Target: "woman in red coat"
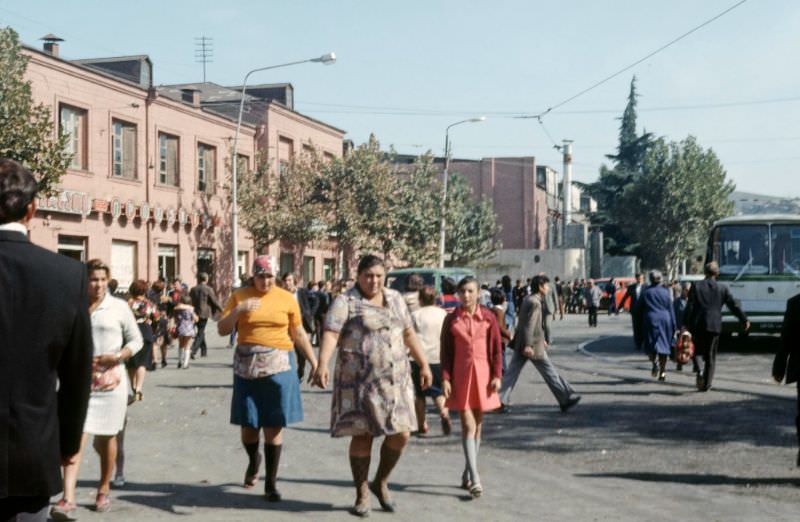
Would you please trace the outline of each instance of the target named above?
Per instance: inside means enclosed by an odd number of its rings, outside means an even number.
[[[469,490],[473,497],[479,497],[483,491],[477,469],[477,458],[480,442],[483,413],[500,407],[499,391],[502,379],[502,352],[501,337],[495,315],[488,309],[479,305],[479,284],[472,276],[462,279],[458,285],[458,293],[461,305],[446,318],[442,328],[441,357],[442,385],[447,407],[453,410],[459,410],[462,430],[462,444],[466,462],[461,486]]]

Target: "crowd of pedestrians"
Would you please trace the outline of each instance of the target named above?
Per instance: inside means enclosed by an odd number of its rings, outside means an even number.
[[[595,328],[603,297],[610,298],[609,315],[629,306],[634,327],[634,344],[651,358],[654,376],[664,381],[667,361],[678,337],[693,338],[698,390],[710,389],[721,328],[720,311],[726,305],[748,329],[749,323],[725,285],[716,282],[720,271],[714,262],[705,266],[706,278],[691,288],[664,284],[662,273],[652,271],[646,286],[641,275],[626,290],[612,280],[603,289],[592,280],[563,281],[540,274],[514,286],[507,275],[490,288],[469,276],[459,281],[444,280],[440,289],[425,285],[421,277],[409,277],[405,294],[385,287],[386,269],[382,258],[366,254],[359,260],[356,279],[300,285],[294,273],[277,274],[268,256],[257,256],[249,279],[221,305],[204,272],[190,290],[181,279],[132,282],[124,299],[114,295],[111,268],[98,258],[82,264],[30,244],[26,227],[36,211],[36,183],[30,172],[14,162],[0,158],[0,289],[0,337],[4,338],[0,404],[0,445],[16,447],[14,452],[0,451],[0,520],[44,520],[48,511],[55,520],[76,520],[75,493],[83,451],[90,437],[101,466],[94,507],[99,513],[111,509],[111,485],[124,486],[124,443],[128,407],[144,399],[145,372],[167,367],[170,348],[177,343],[177,368],[189,369],[192,358],[207,356],[205,332],[209,319],[217,319],[218,334],[231,337],[233,367],[230,423],[237,426],[247,462],[241,486],[254,489],[265,466],[264,497],[273,503],[283,499],[277,485],[285,427],[303,420],[302,379],[322,389],[332,386],[330,435],[350,438],[348,453],[355,494],[352,515],[369,516],[373,495],[386,513],[398,509],[389,491],[389,479],[413,433],[427,434],[426,398],[433,399],[445,436],[452,431],[451,411],[458,412],[464,461],[460,485],[476,498],[484,492],[478,466],[483,426],[488,412],[509,413],[513,388],[526,361],[532,361],[564,413],[582,399],[549,361],[553,322],[571,313],[587,313],[589,326]],[[784,348],[775,359],[773,377],[791,382],[798,380],[797,328],[800,303],[791,300],[784,326]],[[379,462],[370,481],[372,446],[380,438]],[[49,497],[63,491],[62,497],[51,507]],[[335,356],[333,376],[328,368]]]

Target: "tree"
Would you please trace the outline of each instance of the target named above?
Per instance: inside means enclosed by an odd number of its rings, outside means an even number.
[[[621,118],[617,153],[606,157],[613,161],[612,168],[602,164],[598,181],[590,184],[582,184],[582,188],[598,202],[598,210],[592,217],[592,224],[601,228],[604,232],[605,250],[612,255],[624,255],[638,253],[639,249],[634,240],[619,227],[620,213],[625,211],[620,206],[620,200],[627,187],[633,183],[641,173],[644,158],[653,138],[651,133],[643,132],[642,136],[636,134],[637,114],[636,110],[638,94],[636,90],[636,76],[631,79],[627,105]]]
[[[687,258],[702,245],[713,222],[729,214],[733,209],[728,197],[735,187],[726,177],[726,172],[713,150],[704,150],[694,137],[690,136],[680,142],[668,142],[663,138],[656,139],[650,146],[643,160],[643,172],[637,180],[627,187],[620,202],[622,230],[641,245],[644,266],[663,268],[674,274],[679,262]]]
[[[0,29],[0,108],[0,156],[13,159],[23,164],[32,171],[38,181],[40,193],[49,194],[53,192],[71,161],[71,154],[66,152],[67,134],[54,138],[52,113],[46,105],[33,103],[30,84],[24,77],[29,58],[22,53],[17,33],[9,27]]]
[[[237,197],[242,224],[253,236],[258,251],[275,241],[282,240],[300,244],[304,244],[323,237],[325,232],[324,223],[321,217],[325,211],[324,201],[319,196],[319,188],[325,169],[323,161],[317,153],[299,156],[275,172],[262,157],[258,160],[256,169],[251,171],[245,169],[239,173]]]
[[[434,165],[433,156],[430,151],[415,160],[411,167],[396,173],[399,184],[395,206],[394,231],[399,240],[398,244],[397,255],[412,266],[433,265],[438,262],[438,245],[441,214],[441,198],[442,188],[439,180],[440,170]]]
[[[491,200],[485,197],[476,202],[472,189],[461,175],[454,173],[449,178],[447,205],[445,211],[447,216],[446,225],[446,250],[450,255],[450,266],[457,266],[471,265],[492,255],[501,246],[496,237],[500,230]]]

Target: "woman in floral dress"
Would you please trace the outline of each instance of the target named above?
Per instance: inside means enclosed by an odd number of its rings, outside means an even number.
[[[414,392],[407,349],[420,367],[422,388],[428,388],[432,380],[431,371],[415,333],[407,305],[399,292],[384,287],[385,269],[383,262],[379,257],[368,255],[359,260],[357,285],[336,298],[328,311],[320,352],[319,363],[313,381],[323,389],[327,386],[329,378],[328,364],[335,350],[337,355],[334,377],[331,427],[332,437],[352,436],[349,451],[350,463],[357,497],[351,513],[364,517],[370,514],[369,491],[375,494],[383,510],[393,512],[395,507],[388,494],[388,477],[399,459],[412,431],[418,427],[414,407]],[[374,480],[367,482],[373,438],[385,436],[380,452],[380,461]]]

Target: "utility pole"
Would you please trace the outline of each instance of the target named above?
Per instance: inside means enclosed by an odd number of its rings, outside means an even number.
[[[195,59],[196,63],[201,63],[203,68],[203,83],[206,83],[206,65],[213,62],[213,38],[204,36],[199,37],[195,37]]]
[[[560,148],[563,155],[563,175],[562,198],[563,208],[562,247],[567,247],[567,230],[571,220],[572,192],[571,188],[572,182],[572,140],[564,139],[563,144]]]

